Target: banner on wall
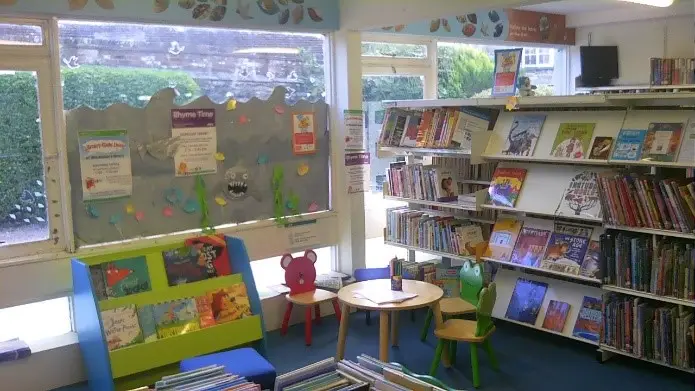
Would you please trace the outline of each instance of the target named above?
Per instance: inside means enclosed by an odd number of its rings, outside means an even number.
[[[517,82],[523,49],[506,49],[504,50],[495,50],[494,81],[492,92],[492,96],[513,96],[516,92]]]
[[[370,190],[370,152],[354,152],[345,154],[345,164],[347,187],[348,194],[362,193]]]
[[[83,131],[78,133],[83,201],[111,199],[130,196],[132,192],[132,177],[130,153],[127,132],[123,130],[106,130],[102,131]]]
[[[175,109],[171,111],[172,125],[172,138],[178,139],[179,146],[174,156],[175,172],[177,177],[183,177],[202,174],[217,173],[217,162],[214,157],[217,150],[217,134],[214,109]]]

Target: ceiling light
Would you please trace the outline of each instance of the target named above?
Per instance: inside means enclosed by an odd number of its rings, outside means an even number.
[[[674,0],[619,0],[619,1],[639,4],[657,7],[667,7],[671,6],[674,2]]]

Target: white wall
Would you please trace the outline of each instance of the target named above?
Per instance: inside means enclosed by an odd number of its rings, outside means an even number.
[[[576,35],[576,46],[571,49],[570,73],[572,87],[574,87],[574,78],[581,73],[579,51],[579,46],[589,45],[589,36],[591,36],[591,45],[618,45],[620,79],[616,84],[629,85],[642,85],[649,84],[650,78],[650,57],[695,57],[695,49],[693,43],[695,32],[692,14],[683,16],[675,16],[667,18],[606,24],[592,26],[578,27]]]

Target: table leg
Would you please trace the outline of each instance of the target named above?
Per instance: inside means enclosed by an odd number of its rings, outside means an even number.
[[[399,329],[398,324],[398,319],[399,313],[396,311],[392,311],[391,314],[391,344],[394,348],[398,346],[398,333]]]
[[[444,323],[443,318],[441,311],[439,301],[432,306],[434,321],[435,319],[435,329],[442,327]],[[443,348],[442,357],[442,363],[447,369],[451,366],[449,354],[449,344],[445,343]]]
[[[389,350],[389,311],[382,310],[380,313],[380,327],[379,350],[379,359],[384,362],[388,362]]]
[[[342,307],[340,322],[338,339],[337,348],[336,360],[341,360],[344,358],[346,338],[347,337],[348,321],[350,308],[347,304],[343,304]]]

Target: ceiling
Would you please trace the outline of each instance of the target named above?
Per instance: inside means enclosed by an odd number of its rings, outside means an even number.
[[[615,0],[562,0],[545,3],[520,7],[521,9],[542,12],[562,14],[570,14],[577,13],[594,12],[610,10],[647,10],[654,7],[652,7]],[[680,2],[692,2],[692,0],[681,0]]]

